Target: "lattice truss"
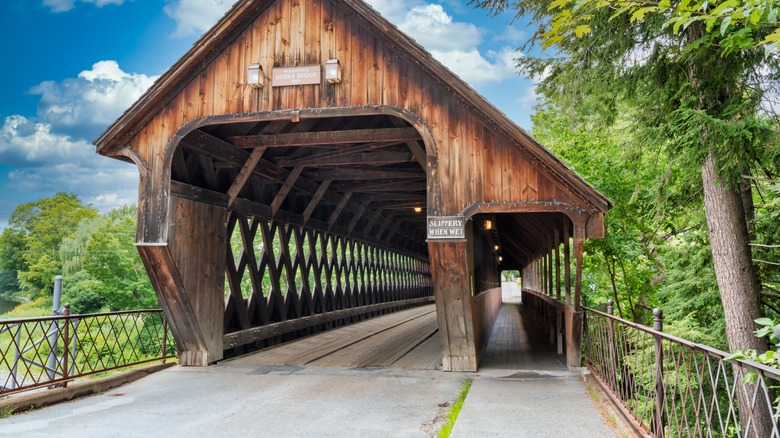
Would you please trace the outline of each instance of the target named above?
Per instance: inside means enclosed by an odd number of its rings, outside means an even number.
[[[225,334],[231,332],[328,312],[397,301],[433,296],[429,261],[421,258],[401,253],[356,239],[291,224],[248,216],[232,212],[226,225],[230,241],[227,253],[225,300]]]

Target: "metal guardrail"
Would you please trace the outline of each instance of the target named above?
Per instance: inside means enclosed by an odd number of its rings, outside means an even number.
[[[141,310],[80,315],[71,315],[67,304],[63,316],[0,320],[0,396],[21,392],[38,388],[66,386],[68,382],[81,377],[154,361],[163,361],[176,355],[167,324],[161,310]]]
[[[588,368],[635,425],[647,435],[661,437],[735,437],[780,438],[778,419],[780,413],[776,391],[780,386],[780,370],[747,360],[726,360],[728,353],[663,333],[663,316],[659,308],[654,312],[655,322],[653,329],[627,321],[597,310],[585,308],[585,360]]]

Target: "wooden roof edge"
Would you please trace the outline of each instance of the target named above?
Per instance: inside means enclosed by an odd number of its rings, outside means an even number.
[[[337,0],[350,8],[364,20],[392,39],[398,47],[407,52],[423,68],[438,76],[442,83],[447,84],[474,108],[482,114],[484,118],[493,122],[508,135],[515,138],[530,150],[562,178],[567,181],[600,210],[606,212],[615,204],[598,191],[557,157],[531,137],[526,131],[511,120],[488,100],[435,58],[417,42],[399,29],[363,0]],[[250,12],[260,12],[276,0],[238,0],[214,26],[204,33],[182,57],[175,63],[129,108],[93,142],[98,153],[111,156],[111,149],[124,146],[118,143],[128,140],[130,127],[144,123],[144,119],[152,119],[151,113],[144,117],[144,110],[151,106],[173,98],[172,92],[180,76],[195,68],[211,55],[219,44],[232,42],[220,37],[227,32],[246,27],[252,20]]]
[[[96,147],[97,152],[106,155],[110,154],[112,147],[122,147],[116,142],[121,140],[123,132],[130,126],[143,123],[141,115],[149,106],[164,100],[169,101],[174,96],[168,96],[179,76],[194,68],[206,59],[220,41],[223,33],[248,25],[249,17],[243,16],[252,10],[264,9],[275,0],[238,0],[222,17],[219,21],[193,43],[192,47],[170,67],[116,120],[92,142]]]

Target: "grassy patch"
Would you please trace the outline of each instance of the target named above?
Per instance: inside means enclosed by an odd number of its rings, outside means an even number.
[[[15,406],[7,406],[9,407],[0,408],[0,419],[10,417],[14,412],[16,408]]]
[[[467,378],[464,382],[459,394],[458,399],[452,407],[447,415],[447,422],[443,425],[438,434],[438,438],[448,438],[456,421],[466,397],[470,389],[472,382],[472,378]]]

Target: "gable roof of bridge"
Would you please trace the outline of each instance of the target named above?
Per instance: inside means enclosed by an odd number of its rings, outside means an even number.
[[[98,152],[104,155],[114,155],[112,152],[127,145],[129,141],[207,65],[262,13],[277,0],[238,0],[217,23],[194,43],[192,48],[171,67],[126,111],[93,142]],[[469,104],[476,113],[492,126],[524,146],[546,167],[570,184],[597,209],[605,213],[612,207],[613,203],[588,183],[464,81],[437,60],[419,44],[387,20],[362,0],[330,0],[336,5],[355,15],[418,64],[437,81],[446,85],[457,98]]]

